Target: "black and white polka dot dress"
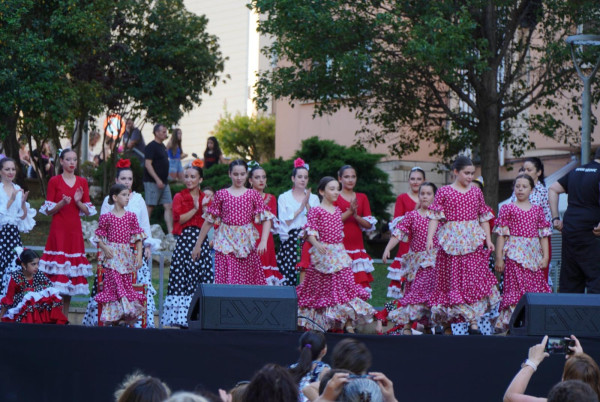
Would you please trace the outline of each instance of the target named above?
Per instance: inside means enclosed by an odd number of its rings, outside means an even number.
[[[2,278],[2,282],[1,295],[5,295],[9,284],[11,273],[18,269],[15,260],[18,254],[13,250],[18,246],[22,247],[22,244],[18,228],[16,225],[9,224],[0,226],[0,278]]]
[[[298,262],[298,257],[299,253],[298,248],[298,239],[301,229],[293,229],[288,232],[289,237],[280,243],[280,247],[276,257],[277,257],[277,265],[281,274],[283,275],[283,286],[297,286],[297,270],[296,266]]]
[[[183,229],[182,234],[178,236],[176,245],[171,262],[167,293],[165,300],[161,322],[163,326],[178,326],[187,327],[187,315],[193,294],[194,294],[199,283],[214,283],[214,277],[213,264],[210,249],[209,242],[206,238],[202,244],[200,260],[194,261],[192,257],[192,251],[200,233],[200,228],[195,226],[188,226]]]

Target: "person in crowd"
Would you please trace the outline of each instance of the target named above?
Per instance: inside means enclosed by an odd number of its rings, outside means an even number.
[[[246,402],[283,401],[298,401],[298,387],[292,375],[287,368],[274,364],[267,364],[256,372],[246,389],[244,400]]]
[[[348,402],[360,402],[366,400],[376,402],[398,402],[394,394],[393,383],[383,373],[377,372],[372,372],[367,375],[361,376],[357,376],[342,370],[334,369],[324,375],[320,387],[320,396],[314,401],[319,402],[331,402],[335,401]]]
[[[12,272],[19,271],[21,267],[16,262],[18,254],[14,251],[15,247],[22,247],[20,232],[26,233],[32,230],[36,223],[34,219],[37,210],[31,208],[27,200],[29,192],[24,190],[14,182],[17,172],[17,164],[13,159],[4,157],[0,161],[0,180],[1,185],[0,198],[0,240],[0,278],[2,278],[2,282],[0,290],[0,295],[6,294]]]
[[[400,332],[404,335],[412,335],[412,322],[420,322],[428,326],[430,325],[430,313],[429,296],[435,286],[435,263],[439,244],[434,234],[434,249],[426,250],[427,235],[429,222],[427,218],[427,211],[434,199],[437,188],[433,183],[425,182],[420,187],[418,209],[406,213],[396,226],[386,247],[382,259],[385,264],[389,258],[391,251],[401,240],[409,241],[410,247],[408,252],[401,257],[401,276],[406,279],[404,286],[404,297],[386,304],[384,309],[377,313],[377,332],[382,333],[382,321],[389,318],[395,325],[387,334],[396,334]]]
[[[554,228],[562,232],[562,263],[560,272],[559,287],[561,293],[594,293],[600,293],[600,257],[600,242],[598,238],[600,234],[600,147],[595,152],[594,160],[587,164],[577,168],[553,183],[549,190],[549,200]],[[568,193],[568,206],[564,216],[564,221],[560,218],[558,208],[558,196],[562,193]]]
[[[28,177],[33,178],[37,178],[41,175],[47,179],[55,175],[54,161],[51,155],[50,139],[46,139],[41,142],[40,146],[33,151],[32,156],[32,164],[28,172]]]
[[[419,167],[413,167],[410,172],[409,177],[409,181],[410,191],[399,195],[396,200],[394,212],[394,220],[388,225],[392,232],[400,219],[408,212],[416,209],[420,185],[426,180],[425,171]],[[401,257],[409,251],[409,243],[401,241],[395,259],[388,268],[389,273],[387,277],[391,280],[388,288],[387,297],[397,299],[403,297],[403,287],[402,285],[403,279],[400,273],[402,271],[401,262]]]
[[[19,158],[21,167],[26,174],[29,168],[32,164],[32,160],[26,136],[22,135],[19,139],[19,146],[20,144],[19,153]]]
[[[152,238],[152,236],[148,214],[145,202],[142,195],[132,190],[133,184],[133,173],[130,159],[120,159],[116,165],[117,169],[115,183],[124,185],[130,192],[129,202],[125,207],[126,211],[132,212],[136,215],[139,225],[144,231],[146,237],[143,241],[144,249],[144,256],[142,265],[137,271],[137,283],[146,285],[147,301],[146,299],[147,317],[147,327],[154,328],[154,313],[156,309],[154,298],[157,292],[152,283],[152,275],[149,263],[152,252],[160,249],[161,243],[159,239]],[[88,326],[96,326],[98,323],[98,306],[94,298],[97,293],[97,274],[94,280],[91,296],[86,309],[82,324]],[[115,204],[109,204],[109,196],[105,196],[100,214],[103,215],[112,211]],[[141,326],[141,320],[135,324],[136,328]]]
[[[309,179],[309,166],[301,158],[297,158],[294,162],[294,169],[292,170],[291,179],[293,185],[292,189],[285,192],[278,197],[278,219],[279,223],[278,232],[280,239],[280,245],[277,255],[277,265],[284,278],[284,286],[297,286],[298,239],[303,227],[306,223],[306,218],[311,208],[313,208],[319,205],[319,198],[307,187]],[[306,263],[302,262],[298,265],[308,268],[310,258],[302,258]],[[311,244],[306,244],[307,251]]]
[[[173,230],[172,199],[170,188],[168,184],[169,166],[169,160],[166,148],[163,143],[167,137],[167,128],[161,124],[156,124],[153,129],[154,139],[145,148],[144,174],[143,178],[146,201],[149,216],[151,216],[155,206],[161,204],[164,208],[164,220],[167,227],[168,234],[171,234]]]
[[[144,163],[145,155],[145,149],[146,145],[142,134],[140,130],[134,126],[134,119],[128,118],[126,121],[126,128],[121,140],[122,143],[126,152],[129,151],[133,152],[140,163]]]
[[[187,154],[183,152],[182,147],[182,130],[179,128],[174,129],[171,137],[167,145],[167,149],[169,160],[169,180],[182,182],[184,178],[183,168],[181,160],[186,158]]]
[[[265,208],[275,216],[277,216],[277,200],[275,196],[264,192],[267,185],[267,178],[266,171],[256,162],[252,161],[248,163],[249,167],[248,180],[250,187],[258,192],[264,201]],[[262,267],[264,271],[267,285],[278,286],[285,281],[277,266],[275,247],[272,231],[268,233],[267,250],[260,256]],[[254,225],[260,234],[262,232],[262,222],[258,223],[255,222]]]
[[[362,193],[358,193],[354,191],[357,180],[357,172],[351,165],[344,165],[338,171],[338,179],[342,185],[342,190],[335,204],[342,212],[342,220],[344,223],[344,236],[343,241],[346,251],[352,260],[352,270],[354,274],[355,282],[362,286],[371,294],[371,287],[370,283],[374,281],[371,273],[374,269],[372,258],[367,253],[364,247],[363,232],[367,232],[375,230],[377,219],[371,215],[370,205],[367,196]]]
[[[246,188],[247,172],[247,166],[245,161],[239,159],[230,163],[229,167],[230,187],[217,191],[212,201],[203,217],[205,220],[191,255],[195,260],[199,259],[202,253],[202,245],[209,231],[215,224],[220,225],[214,237],[215,261],[215,284],[226,284],[266,285],[265,275],[261,265],[260,255],[266,252],[269,232],[274,215],[266,209],[261,195],[255,190]],[[260,235],[252,222],[263,222],[262,232],[258,246],[255,244]]]
[[[524,160],[522,168],[523,172],[530,176],[534,180],[535,186],[531,192],[529,201],[530,201],[532,205],[538,205],[543,209],[545,218],[550,224],[552,220],[552,216],[549,203],[548,192],[545,183],[544,166],[540,158],[534,157],[530,157]],[[548,281],[549,275],[549,268],[550,260],[547,265],[543,270],[546,281]],[[516,199],[516,196],[514,190],[509,202],[515,203]],[[548,237],[549,256],[551,254],[551,237]]]
[[[207,143],[206,148],[203,155],[204,159],[204,165],[206,169],[211,167],[216,164],[222,164],[227,163],[225,159],[220,148],[218,140],[213,135],[207,139]]]
[[[299,402],[305,402],[309,399],[301,392],[304,388],[314,382],[318,381],[322,373],[331,367],[322,361],[327,352],[327,346],[325,337],[322,332],[314,331],[306,331],[300,338],[299,344],[300,354],[298,362],[290,366],[290,371],[298,385],[299,393]]]
[[[40,209],[41,213],[52,217],[51,225],[44,252],[40,260],[39,269],[46,274],[63,296],[65,316],[68,315],[71,296],[76,295],[89,295],[87,277],[92,275],[91,266],[85,255],[85,249],[80,216],[92,216],[96,214],[96,209],[90,200],[87,179],[75,175],[75,171],[78,161],[77,154],[68,148],[60,152],[59,157],[62,173],[51,178],[48,184],[46,200]]]
[[[567,380],[557,384],[550,390],[547,401],[552,402],[598,402],[598,397],[591,386],[582,381],[576,380]]]
[[[18,254],[17,263],[22,269],[12,272],[6,295],[0,301],[1,308],[0,315],[3,322],[33,323],[42,324],[67,324],[68,320],[62,311],[63,303],[57,289],[53,288],[52,284],[46,275],[39,271],[39,257],[35,251],[18,247],[16,251]]]
[[[190,392],[182,391],[178,391],[163,402],[210,402],[206,398],[200,395]]]
[[[99,153],[97,148],[97,144],[101,141],[101,135],[98,130],[94,130],[89,133],[88,148],[88,154],[86,160],[92,163],[97,166],[97,164],[95,161]]]
[[[351,267],[352,261],[346,252],[343,243],[343,224],[340,209],[334,205],[340,194],[340,184],[334,177],[325,177],[320,180],[318,188],[321,204],[309,211],[304,231],[311,246],[310,253],[311,264],[302,283],[297,287],[298,303],[298,326],[310,329],[320,329],[353,332],[355,324],[371,322],[375,310],[366,301],[370,294],[360,285],[355,283]]]
[[[187,314],[193,296],[199,283],[213,283],[214,279],[209,242],[207,238],[202,243],[200,259],[196,261],[192,257],[191,253],[204,223],[203,214],[203,208],[212,200],[199,189],[203,179],[202,160],[196,159],[186,167],[184,177],[185,189],[175,195],[173,202],[174,233],[177,237],[177,242],[173,254],[169,276],[168,288],[161,322],[165,326],[173,326],[188,327]]]
[[[219,389],[219,395],[221,399],[221,402],[244,402],[244,396],[248,385],[250,381],[244,380],[246,381],[239,381],[231,390],[227,391],[223,390],[224,389]]]
[[[139,372],[135,372],[125,378],[123,382],[115,392],[114,395],[116,402],[164,402],[171,394],[169,387],[159,379],[155,377],[147,376]]]
[[[503,398],[504,402],[543,402],[547,399],[525,395],[526,388],[531,378],[539,366],[549,354],[545,351],[548,340],[548,336],[544,336],[541,343],[534,345],[529,349],[528,356],[506,390]],[[575,380],[579,380],[588,384],[593,390],[597,398],[600,398],[600,369],[594,359],[584,353],[583,349],[578,339],[572,334],[570,338],[574,342],[574,346],[569,346],[570,353],[565,354],[566,360],[565,365],[563,370],[562,381]]]
[[[497,281],[488,268],[490,252],[494,252],[494,246],[491,240],[489,222],[493,215],[487,210],[482,192],[475,186],[471,185],[475,170],[472,161],[464,156],[458,156],[452,167],[456,180],[450,185],[444,186],[437,191],[433,204],[429,208],[428,213],[429,223],[427,239],[427,250],[433,250],[435,246],[433,239],[436,232],[440,246],[436,259],[436,266],[435,288],[430,296],[431,314],[433,323],[445,326],[451,325],[454,334],[481,334],[478,323],[482,316],[495,308],[499,302],[499,294],[496,286]],[[482,243],[485,239],[487,251]],[[441,220],[442,226],[437,229]]]
[[[510,319],[517,304],[525,293],[550,293],[551,291],[543,271],[548,264],[549,256],[548,237],[551,233],[550,222],[546,220],[542,207],[532,204],[530,195],[535,186],[534,181],[528,174],[524,173],[517,176],[513,184],[516,200],[510,204],[506,204],[501,207],[494,232],[498,234],[496,248],[496,271],[504,274],[504,290],[499,308],[500,315],[497,320],[495,327],[502,331],[507,330]]]
[[[103,278],[103,288],[95,297],[95,301],[102,305],[102,312],[99,318],[106,325],[114,325],[122,323],[131,324],[139,319],[144,307],[144,297],[141,293],[134,290],[132,286],[132,275],[142,266],[143,260],[142,244],[146,236],[143,229],[139,225],[135,213],[124,210],[129,201],[130,191],[127,187],[121,184],[113,184],[109,191],[109,204],[114,205],[113,210],[100,216],[93,242],[97,244],[100,250],[99,257],[104,273]],[[135,253],[131,249],[131,244],[135,244]]]

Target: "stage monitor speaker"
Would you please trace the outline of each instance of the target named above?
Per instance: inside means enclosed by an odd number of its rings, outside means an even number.
[[[297,297],[295,287],[287,286],[260,286],[240,285],[200,284],[193,297],[188,313],[188,325],[190,329],[233,330],[239,329],[250,330],[297,330]]]
[[[541,336],[545,335],[556,336],[566,336],[570,335],[596,337],[600,336],[600,294],[568,294],[526,293],[521,299],[517,305],[509,323],[510,333],[514,335],[528,335]]]

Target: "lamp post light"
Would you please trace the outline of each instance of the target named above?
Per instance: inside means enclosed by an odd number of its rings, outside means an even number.
[[[586,164],[590,162],[591,144],[591,83],[600,65],[600,58],[599,56],[589,76],[583,72],[582,67],[578,62],[575,53],[575,46],[600,46],[600,35],[586,35],[582,34],[567,37],[566,43],[570,45],[572,58],[576,69],[579,76],[582,80],[584,84],[584,90],[582,96],[582,128],[581,151],[581,165]]]

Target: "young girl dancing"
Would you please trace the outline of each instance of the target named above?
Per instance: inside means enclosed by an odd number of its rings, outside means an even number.
[[[65,316],[68,315],[71,295],[89,295],[87,277],[92,275],[91,266],[85,255],[85,249],[80,215],[92,216],[96,214],[96,209],[90,201],[87,180],[74,174],[78,161],[76,152],[66,148],[60,152],[59,157],[62,173],[51,178],[48,183],[46,201],[40,209],[41,213],[52,217],[50,230],[44,252],[39,263],[39,269],[46,274],[63,296]]]
[[[433,239],[438,227],[438,222],[442,223],[437,235],[440,246],[436,260],[436,285],[430,297],[432,322],[446,326],[452,324],[453,334],[481,334],[478,324],[479,318],[495,307],[499,301],[499,295],[496,285],[497,281],[489,269],[489,253],[495,249],[491,239],[488,221],[492,216],[486,207],[481,189],[471,185],[475,169],[470,159],[461,155],[453,163],[454,183],[438,190],[433,203],[429,208],[428,213],[429,222],[427,238],[427,251],[435,248]],[[487,251],[483,246],[484,239],[487,246]]]
[[[0,176],[1,180],[0,203],[0,243],[0,278],[2,278],[2,282],[0,290],[0,295],[6,294],[12,271],[19,271],[21,267],[16,262],[18,254],[14,251],[15,247],[22,247],[22,243],[19,232],[28,233],[35,225],[35,220],[33,219],[36,214],[36,210],[31,208],[27,202],[28,192],[23,191],[18,185],[13,183],[16,175],[16,163],[12,158],[4,158],[0,159]]]
[[[308,165],[301,158],[297,158],[294,162],[294,169],[292,170],[291,179],[293,183],[292,189],[287,191],[279,196],[278,201],[278,217],[279,221],[278,232],[281,241],[279,250],[277,254],[277,261],[278,267],[283,276],[285,281],[282,285],[289,286],[297,286],[297,265],[304,268],[310,264],[298,264],[298,239],[300,235],[302,227],[306,224],[306,217],[310,209],[319,205],[319,198],[307,188],[309,177]],[[305,244],[307,252],[310,245]]]
[[[102,305],[100,320],[106,324],[118,324],[122,321],[131,324],[138,319],[143,310],[144,296],[132,288],[132,273],[142,266],[142,242],[146,236],[143,230],[139,225],[135,214],[125,210],[125,206],[128,204],[130,193],[128,188],[120,184],[114,184],[109,191],[109,203],[114,206],[112,211],[100,216],[98,227],[95,232],[94,242],[98,244],[100,251],[99,259],[104,270],[103,289],[95,297],[96,302]],[[131,243],[135,244],[135,254],[131,249]]]
[[[374,281],[371,273],[374,269],[372,258],[367,253],[364,247],[363,236],[363,232],[367,232],[375,230],[377,219],[371,216],[370,204],[365,194],[353,192],[357,181],[357,176],[356,171],[351,165],[346,165],[338,170],[338,178],[342,185],[342,191],[335,204],[342,212],[342,219],[344,223],[344,236],[343,241],[346,251],[352,260],[352,268],[354,275],[355,282],[361,285],[371,294],[371,288],[370,283]]]
[[[14,271],[11,275],[7,293],[0,302],[1,306],[0,316],[4,322],[34,323],[65,324],[69,322],[62,311],[63,303],[57,289],[53,288],[52,284],[45,274],[38,270],[39,258],[35,251],[18,247],[14,250],[18,255],[17,262],[21,268],[19,271]]]
[[[429,220],[427,218],[428,208],[432,204],[437,188],[433,183],[426,182],[420,185],[418,210],[410,211],[405,214],[403,219],[397,224],[385,249],[382,258],[385,264],[389,258],[391,251],[401,240],[410,240],[410,247],[408,252],[402,256],[401,261],[402,270],[400,272],[401,276],[406,279],[404,297],[386,304],[384,309],[377,314],[377,332],[381,334],[382,320],[388,319],[396,324],[387,334],[396,334],[400,332],[404,335],[412,335],[411,327],[413,322],[421,322],[426,325],[430,324],[429,320],[430,314],[429,296],[435,286],[435,265],[438,248],[437,238],[433,238],[434,248],[430,250],[426,249]]]
[[[120,159],[116,165],[117,169],[115,183],[124,185],[130,192],[129,202],[124,209],[127,211],[133,212],[136,216],[139,224],[143,230],[146,237],[143,242],[144,248],[144,257],[142,266],[137,271],[137,284],[146,284],[147,292],[147,299],[146,303],[147,313],[147,327],[154,328],[154,313],[156,309],[154,299],[154,297],[157,293],[152,284],[152,275],[148,262],[151,257],[151,252],[160,249],[160,240],[152,238],[150,224],[147,210],[145,202],[143,198],[138,192],[132,191],[133,181],[133,173],[130,159]],[[96,326],[98,323],[98,305],[94,298],[97,293],[97,274],[94,279],[94,284],[92,288],[92,292],[82,324],[88,326]],[[109,204],[110,197],[106,196],[103,202],[100,214],[103,215],[112,211],[115,204]],[[134,325],[141,328],[141,320]]]
[[[212,202],[203,217],[205,220],[193,250],[192,255],[196,261],[200,258],[202,245],[213,224],[220,225],[214,236],[215,262],[215,284],[226,284],[267,285],[259,256],[266,251],[271,222],[276,217],[266,209],[263,199],[257,191],[245,187],[247,175],[247,166],[245,161],[238,159],[229,164],[229,176],[233,184],[228,188],[217,191]],[[260,237],[252,222],[264,222],[258,247],[255,242]]]
[[[310,209],[304,229],[310,245],[311,266],[307,269],[304,281],[297,287],[298,303],[298,325],[310,329],[317,329],[322,328],[339,332],[345,327],[348,332],[353,333],[355,324],[371,322],[375,311],[366,301],[370,294],[360,285],[355,283],[351,268],[352,261],[346,252],[343,243],[343,224],[340,209],[334,205],[340,193],[340,184],[334,177],[324,177],[319,183],[318,190],[322,201],[320,206]]]
[[[173,211],[174,225],[173,234],[178,236],[173,255],[169,276],[167,295],[165,300],[162,321],[162,326],[173,326],[188,327],[187,316],[192,297],[196,290],[198,283],[213,283],[214,279],[212,267],[212,260],[208,239],[203,240],[200,259],[197,261],[193,259],[191,253],[204,222],[202,215],[203,208],[210,200],[200,189],[200,185],[203,180],[202,160],[196,159],[184,170],[184,182],[187,187],[173,197]]]
[[[325,337],[322,332],[314,331],[307,331],[301,335],[299,342],[300,355],[298,361],[289,367],[291,373],[298,385],[299,391],[299,401],[305,402],[309,400],[303,393],[303,389],[310,384],[319,380],[322,373],[330,369],[330,366],[322,361],[327,352],[327,345]]]
[[[507,330],[510,319],[517,303],[525,293],[547,293],[551,292],[543,271],[548,264],[549,256],[548,238],[551,233],[550,222],[547,221],[543,208],[530,202],[530,195],[535,186],[534,180],[528,174],[519,174],[514,181],[514,190],[516,201],[501,207],[494,232],[498,234],[496,248],[496,271],[504,274],[504,291],[499,309],[500,315],[496,322],[496,328],[503,331]]]
[[[418,195],[420,186],[425,180],[425,171],[419,167],[413,167],[410,172],[409,177],[409,181],[410,191],[399,195],[396,200],[394,212],[394,219],[389,225],[390,231],[393,231],[399,221],[407,212],[415,210],[418,200]],[[397,299],[403,297],[403,282],[405,281],[400,274],[402,269],[401,264],[401,257],[409,251],[409,243],[404,241],[400,241],[396,257],[392,263],[388,268],[389,272],[387,276],[390,280],[388,288],[387,297],[393,298]]]
[[[277,216],[277,201],[274,195],[263,192],[267,184],[267,178],[265,170],[256,162],[251,161],[248,164],[250,168],[248,181],[252,189],[258,191],[264,201],[265,208],[275,216]],[[277,264],[274,240],[271,230],[268,236],[267,247],[266,251],[260,256],[262,267],[264,271],[266,280],[268,285],[278,286],[283,284],[284,279],[278,268]],[[262,233],[262,222],[254,224],[259,233]]]

